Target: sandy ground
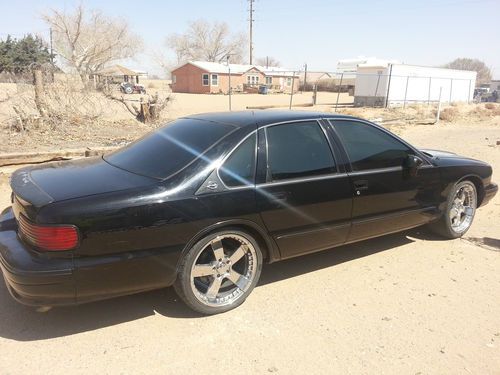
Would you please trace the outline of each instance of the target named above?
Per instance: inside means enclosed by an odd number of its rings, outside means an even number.
[[[4,286],[0,284],[0,373],[5,374],[50,373],[116,373],[201,374],[218,372],[244,374],[280,373],[284,374],[325,373],[348,374],[500,374],[500,196],[478,211],[474,225],[463,240],[443,241],[423,229],[417,229],[266,266],[259,285],[241,307],[226,314],[210,317],[197,317],[179,301],[172,288],[75,307],[54,309],[40,314],[13,301]],[[488,161],[496,172],[493,179],[500,180],[500,146],[496,146],[496,140],[500,140],[500,121],[499,117],[489,120],[427,126],[406,126],[395,130],[415,145],[449,150]],[[7,176],[13,168],[4,168],[0,177],[0,207],[8,206]]]
[[[170,117],[175,118],[187,115],[193,113],[193,108],[195,108],[195,112],[199,113],[221,111],[227,111],[229,108],[229,97],[226,95],[198,95],[178,93],[174,93],[172,96],[173,101],[168,110]],[[269,105],[282,106],[282,109],[288,109],[290,101],[290,95],[284,94],[272,94],[268,95],[248,94],[233,94],[231,104],[232,110],[246,110],[247,107]],[[317,94],[317,106],[314,110],[323,110],[326,105],[336,103],[337,93],[321,92]],[[312,93],[308,92],[294,94],[292,100],[293,105],[303,105],[312,103]],[[339,94],[339,103],[352,103],[354,98],[345,93]],[[311,108],[304,107],[305,110],[311,110]]]

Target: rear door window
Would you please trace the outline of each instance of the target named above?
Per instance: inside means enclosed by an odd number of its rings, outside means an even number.
[[[268,179],[274,181],[322,175],[336,172],[336,166],[332,153],[325,135],[318,122],[314,121],[276,125],[266,128],[268,148]]]

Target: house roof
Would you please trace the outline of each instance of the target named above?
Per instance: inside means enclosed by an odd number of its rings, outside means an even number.
[[[309,72],[308,70],[307,74],[307,78],[305,72],[301,72],[300,75],[300,80],[303,81],[306,77],[308,82],[317,82],[315,81],[330,79],[335,78],[335,74],[334,73],[324,72]]]
[[[108,67],[101,70],[96,73],[96,74],[104,76],[121,76],[126,75],[131,76],[142,75],[146,75],[147,73],[143,71],[133,70],[130,69],[120,65],[115,65]]]
[[[256,69],[263,73],[264,75],[269,76],[287,76],[292,77],[294,72],[292,70],[280,67],[266,67],[257,65],[241,64],[230,64],[226,64],[214,62],[200,61],[189,61],[171,70],[174,71],[187,64],[190,64],[195,66],[210,73],[228,74],[230,69],[231,74],[240,75],[245,73],[252,69]],[[298,77],[297,72],[294,76]]]

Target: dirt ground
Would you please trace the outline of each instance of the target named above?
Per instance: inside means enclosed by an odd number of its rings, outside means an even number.
[[[13,301],[4,286],[0,284],[0,373],[5,374],[50,373],[134,373],[183,374],[227,372],[241,374],[279,373],[284,374],[477,374],[500,374],[500,196],[478,211],[473,226],[463,239],[443,241],[421,228],[282,262],[265,266],[259,285],[241,307],[226,314],[210,317],[198,317],[179,301],[171,288],[75,307],[53,309],[45,313],[38,313]],[[415,145],[448,150],[487,161],[494,167],[494,180],[500,181],[500,116],[472,121],[458,121],[436,125],[395,125],[391,128]],[[7,207],[9,199],[8,176],[14,167],[0,169],[0,207]]]

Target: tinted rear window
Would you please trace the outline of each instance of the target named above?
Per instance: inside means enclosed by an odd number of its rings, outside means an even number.
[[[168,124],[156,131],[120,150],[106,156],[105,160],[110,164],[137,174],[163,179],[180,170],[202,154],[218,141],[236,128],[231,125],[223,124],[193,119],[179,119]]]

